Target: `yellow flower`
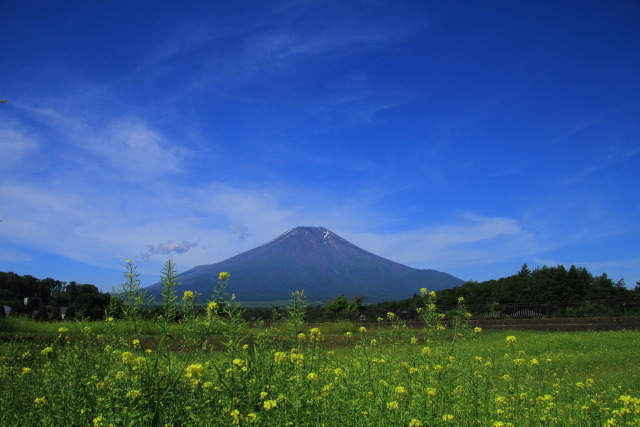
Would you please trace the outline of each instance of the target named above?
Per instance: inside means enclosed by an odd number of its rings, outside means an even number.
[[[482,332],[482,328],[478,327],[475,327],[474,330],[475,333],[480,333]]]
[[[136,357],[133,361],[134,366],[133,369],[136,370],[144,369],[146,366],[146,358],[142,356],[138,356],[140,357]]]
[[[362,326],[359,328],[359,332],[364,333],[368,332],[367,331],[366,327]]]
[[[419,341],[418,340],[416,337],[412,337],[410,341],[412,345],[413,344],[415,344]]]
[[[226,280],[230,278],[230,274],[227,272],[221,272],[220,274],[219,272],[218,280],[222,281]]]
[[[187,290],[183,292],[183,299],[188,299],[193,298],[194,294],[193,291]]]
[[[43,405],[46,401],[45,397],[39,397],[35,399],[34,398],[34,403],[36,403],[38,405]]]
[[[317,381],[318,379],[318,375],[312,372],[307,375],[307,380],[310,381]]]
[[[23,367],[22,370],[22,374],[27,374],[31,372],[31,368],[27,367]]]
[[[350,338],[352,336],[352,332],[348,331],[349,332],[345,332],[345,336],[348,338]]]
[[[245,361],[239,358],[235,358],[234,360],[233,358],[232,364],[234,368],[239,369],[246,370],[245,363],[246,365]]]
[[[431,291],[429,294],[429,295],[431,298],[435,298],[436,297],[436,293],[435,291]]]
[[[133,361],[134,357],[133,358],[133,353],[126,351],[128,352],[123,352],[121,356],[123,364],[124,363],[129,363]]]
[[[414,418],[410,421],[409,426],[410,427],[420,427],[422,426],[422,422],[418,419]]]
[[[296,365],[301,366],[303,362],[304,356],[303,354],[297,352],[297,349],[296,351],[292,351],[290,355],[290,359],[291,363]]]
[[[133,262],[129,259],[126,259],[125,262],[126,263],[130,263]]]
[[[277,407],[277,401],[275,400],[266,400],[265,402],[264,400],[263,406],[265,410],[270,410]]]
[[[317,342],[320,340],[321,332],[319,328],[312,328],[310,331],[310,337],[311,341],[313,341]]]
[[[429,347],[423,347],[422,352],[423,355],[430,355],[431,353],[431,348]]]
[[[506,337],[505,341],[510,344],[514,344],[517,340],[518,339],[514,336],[510,336]]]
[[[135,399],[141,396],[141,392],[138,390],[131,390],[127,392],[125,397],[133,399]]]
[[[427,288],[421,288],[420,291],[421,294],[424,295],[428,293]]]
[[[235,409],[228,414],[233,418],[232,423],[232,424],[236,425],[240,423],[240,414],[239,410]]]
[[[185,376],[191,379],[192,384],[196,385],[200,383],[200,378],[205,374],[204,366],[201,364],[192,364],[185,368],[186,373]]]
[[[453,422],[454,416],[450,414],[446,414],[442,416],[442,420],[445,422]]]
[[[140,346],[141,343],[139,339],[133,339],[132,341],[132,345],[135,346]]]
[[[390,320],[392,320],[396,317],[395,313],[391,312],[388,312],[387,314],[387,318]]]
[[[390,401],[392,402],[388,402],[386,406],[388,407],[386,408],[390,410],[394,410],[398,409],[399,405],[398,405],[397,401]]]
[[[397,386],[395,389],[395,393],[400,395],[406,393],[406,391],[405,387],[401,386]]]
[[[464,297],[460,296],[457,301],[459,302],[457,303],[462,303],[464,301]]]
[[[274,355],[274,361],[275,363],[279,363],[285,360],[287,356],[288,355],[284,352],[276,352]]]
[[[435,396],[437,391],[435,388],[427,388],[426,390],[426,394],[431,397]]]
[[[46,355],[52,352],[53,350],[53,348],[51,347],[45,347],[41,352],[42,355]]]
[[[218,308],[218,303],[212,301],[208,303],[207,306],[206,310],[209,311],[216,311]]]
[[[58,327],[58,332],[61,333],[65,333],[69,331],[68,328],[64,327],[60,327],[59,329]]]

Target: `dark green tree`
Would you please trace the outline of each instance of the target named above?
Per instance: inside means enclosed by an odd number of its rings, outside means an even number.
[[[347,299],[343,293],[335,298],[328,301],[325,306],[325,311],[330,314],[335,316],[342,317],[350,317],[354,315],[359,312],[362,308],[362,303],[365,297],[363,294],[351,300]]]

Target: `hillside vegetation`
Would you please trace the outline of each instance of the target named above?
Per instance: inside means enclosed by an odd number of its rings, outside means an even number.
[[[623,301],[631,303],[640,303],[640,283],[632,290],[627,288],[622,280],[615,282],[605,274],[594,276],[587,269],[573,266],[568,269],[561,265],[554,267],[545,266],[531,270],[525,264],[518,273],[508,277],[481,282],[469,281],[460,286],[442,290],[437,293],[438,306],[444,309],[452,308],[456,305],[458,298],[462,297],[473,312],[488,312],[499,305],[533,303],[586,303],[594,301]],[[67,307],[65,318],[102,319],[112,297],[110,293],[101,293],[95,285],[62,282],[51,278],[39,279],[29,275],[21,276],[11,272],[0,272],[0,303],[11,308],[11,315],[27,315],[44,320],[60,319],[60,307]],[[363,315],[374,319],[379,314],[388,311],[405,312],[405,318],[417,317],[415,310],[422,301],[417,293],[408,299],[367,305],[366,291],[360,289],[361,297],[350,299],[338,294],[325,305],[310,307],[309,313],[313,319],[331,319],[349,317],[355,319]],[[282,302],[265,302],[266,308],[249,308],[247,318],[268,318],[281,315]],[[151,316],[161,314],[162,306],[149,309]],[[211,277],[212,289],[216,278]],[[159,304],[159,298],[152,304]],[[5,313],[0,309],[0,316]],[[179,283],[177,275],[175,281]]]

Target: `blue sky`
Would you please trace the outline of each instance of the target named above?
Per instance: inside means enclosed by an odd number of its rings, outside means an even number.
[[[0,271],[95,284],[105,291],[121,285],[124,259],[134,260],[144,286],[155,283],[167,257],[173,257],[179,271],[220,261],[257,246],[298,225],[324,226],[364,249],[411,267],[437,269],[467,280],[485,280],[513,275],[523,266],[575,264],[633,286],[640,276],[640,5],[635,1],[440,2],[418,1],[193,1],[189,2],[71,1],[60,2],[8,0],[0,3],[0,98],[9,100],[0,109]]]

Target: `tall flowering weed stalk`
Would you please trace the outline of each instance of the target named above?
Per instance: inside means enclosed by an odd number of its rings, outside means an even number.
[[[217,279],[217,284],[212,294],[212,298],[207,302],[206,313],[207,319],[212,325],[216,323],[222,328],[222,333],[225,338],[224,344],[227,349],[227,353],[232,361],[239,354],[242,344],[241,333],[244,323],[242,317],[244,311],[236,300],[236,296],[233,292],[226,300],[228,294],[226,292],[231,276],[228,272],[220,272]]]
[[[289,333],[290,338],[295,339],[298,333],[302,331],[302,327],[305,321],[308,304],[307,297],[303,290],[297,290],[292,293],[289,303],[286,308],[287,316],[286,326]]]
[[[141,317],[142,309],[151,301],[148,301],[146,293],[140,286],[139,274],[137,273],[135,264],[128,258],[125,262],[125,271],[124,273],[125,281],[122,285],[119,293],[122,306],[123,313],[126,318],[139,320]]]
[[[170,258],[168,258],[163,268],[161,275],[161,294],[163,305],[163,318],[167,321],[171,322],[176,321],[180,313],[177,291],[176,289],[180,284],[174,261]]]
[[[457,301],[457,304],[451,315],[452,324],[453,330],[453,340],[467,336],[472,331],[470,321],[472,314],[468,311],[465,303],[464,302],[464,297],[460,296]]]
[[[108,399],[98,398],[94,405],[102,410],[102,415],[93,419],[93,425],[103,425],[103,419],[114,419],[117,408],[133,404],[146,405],[149,409],[138,422],[158,426],[159,420],[167,416],[167,403],[173,400],[174,385],[181,378],[183,366],[188,362],[189,355],[178,363],[168,342],[172,325],[180,313],[185,318],[193,317],[195,295],[186,291],[179,303],[175,288],[179,284],[173,261],[168,259],[161,275],[162,290],[161,295],[165,312],[155,320],[155,325],[161,333],[154,346],[146,346],[142,327],[143,323],[143,308],[151,302],[141,288],[135,266],[131,260],[125,260],[125,280],[119,293],[124,324],[132,326],[127,329],[129,336],[113,338],[118,332],[113,316],[105,319],[111,327],[110,332],[112,338],[105,341],[103,351],[110,359],[110,363],[103,365],[111,367],[102,378],[94,374],[95,386],[98,392],[108,389],[119,390],[121,394]],[[185,326],[181,352],[192,342],[189,328]]]
[[[139,274],[136,271],[137,266],[129,259],[125,259],[125,270],[124,274],[125,280],[122,284],[120,290],[115,290],[115,294],[119,296],[119,303],[123,318],[123,322],[127,335],[132,339],[141,340],[143,333],[143,311],[146,306],[150,305],[151,301],[147,296],[146,292],[140,286]],[[112,333],[117,333],[112,322]],[[107,318],[108,321],[113,320],[112,316]]]
[[[441,324],[445,316],[445,315],[439,311],[436,305],[437,297],[436,292],[427,290],[427,288],[420,288],[420,294],[422,301],[422,305],[416,309],[417,312],[420,318],[425,324],[426,330],[429,338],[434,337],[446,328]]]

